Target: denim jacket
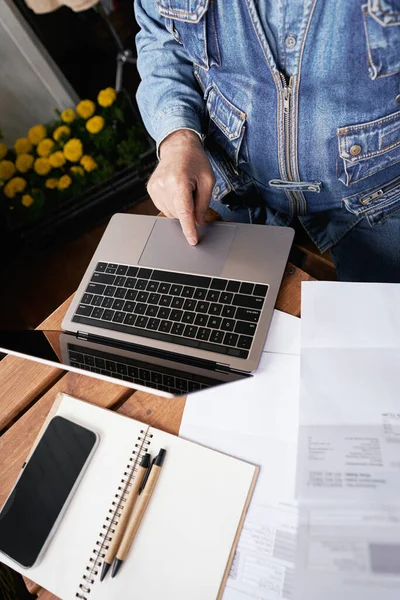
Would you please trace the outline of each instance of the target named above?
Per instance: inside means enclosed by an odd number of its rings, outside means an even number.
[[[138,67],[142,80],[138,90],[137,99],[145,125],[158,144],[170,133],[181,128],[190,128],[204,136],[205,147],[216,175],[213,199],[221,202],[231,190],[239,195],[250,185],[256,185],[262,201],[274,209],[292,215],[306,215],[343,207],[356,215],[364,215],[375,225],[400,208],[400,0],[308,0],[291,2],[293,9],[285,16],[286,28],[273,38],[267,34],[268,23],[261,19],[256,0],[135,0],[136,17],[141,29],[137,37]]]

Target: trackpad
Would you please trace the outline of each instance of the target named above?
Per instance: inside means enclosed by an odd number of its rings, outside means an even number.
[[[199,243],[195,246],[190,246],[183,235],[179,221],[160,217],[156,222],[139,261],[140,265],[149,267],[218,276],[222,273],[236,230],[236,225],[225,225],[216,223],[205,225],[199,229]]]

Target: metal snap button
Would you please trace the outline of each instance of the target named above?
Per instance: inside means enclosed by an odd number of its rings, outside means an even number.
[[[400,93],[396,96],[395,101],[396,103],[400,105]]]
[[[297,41],[295,36],[292,34],[290,34],[286,37],[285,42],[286,46],[290,49],[293,49],[296,45]]]
[[[356,156],[359,155],[362,149],[362,148],[360,145],[356,144],[350,148],[350,153],[352,156]]]

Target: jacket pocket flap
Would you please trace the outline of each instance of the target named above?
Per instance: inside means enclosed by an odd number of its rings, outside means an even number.
[[[207,99],[207,106],[211,119],[225,135],[230,141],[237,139],[241,136],[243,128],[247,115],[237,108],[220,92],[215,84],[213,84],[209,92]]]
[[[361,216],[365,216],[371,225],[375,225],[381,223],[390,216],[400,209],[400,176],[388,182],[363,191],[344,198],[343,201],[347,209],[352,213]]]
[[[391,150],[400,145],[400,110],[391,115],[371,122],[352,126],[339,128],[337,132],[339,147],[339,153],[342,158],[353,163],[380,155]]]
[[[159,12],[161,16],[187,22],[198,23],[207,11],[209,3],[209,0],[156,0]]]
[[[400,24],[400,11],[399,7],[398,0],[368,0],[368,10],[369,14],[383,26],[386,26]]]

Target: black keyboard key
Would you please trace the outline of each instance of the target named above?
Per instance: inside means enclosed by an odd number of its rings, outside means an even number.
[[[137,274],[137,277],[143,279],[149,279],[151,275],[152,271],[151,269],[141,268],[140,268]]]
[[[143,292],[143,291],[138,293],[137,300],[139,302],[147,302],[149,295],[149,293],[147,292]]]
[[[161,319],[169,319],[171,311],[171,309],[165,307],[161,307],[158,312],[157,317]]]
[[[148,317],[141,315],[137,318],[135,325],[137,327],[145,328],[147,326],[148,322]]]
[[[181,296],[185,298],[192,298],[195,290],[193,289],[195,288],[185,286],[182,291],[182,292]]]
[[[253,291],[253,295],[258,296],[265,297],[267,293],[268,289],[268,286],[266,285],[256,284],[254,289]]]
[[[237,311],[236,315],[236,319],[242,321],[247,321],[257,323],[261,314],[260,311],[250,309],[242,308],[238,308]]]
[[[114,297],[124,299],[127,292],[127,291],[125,288],[121,287],[118,288],[117,288],[115,293],[114,296]]]
[[[238,310],[237,308],[233,306],[229,306],[225,305],[223,308],[222,312],[222,316],[225,317],[230,318],[234,318],[235,316],[236,311]]]
[[[151,317],[155,317],[156,316],[159,309],[158,310],[158,306],[154,305],[148,305],[147,309],[146,310],[146,315]]]
[[[112,373],[116,372],[116,364],[112,361],[110,361],[106,360],[106,370],[107,370]]]
[[[163,384],[169,388],[174,387],[175,383],[175,379],[173,376],[169,375],[163,375]]]
[[[108,267],[112,268],[117,269],[118,265],[119,264],[112,263],[108,263]]]
[[[136,303],[136,305],[134,309],[134,312],[135,314],[144,315],[146,311],[147,307],[147,305],[142,303]]]
[[[129,301],[133,301],[136,300],[138,293],[136,290],[130,289],[129,289],[126,294],[125,299]]]
[[[104,359],[96,357],[95,358],[95,364],[96,368],[100,369],[105,369],[105,363]]]
[[[209,310],[209,314],[212,315],[219,316],[221,313],[222,309],[222,305],[213,303],[212,305],[211,303]]]
[[[85,304],[80,304],[77,309],[76,314],[83,316],[89,316],[92,314],[93,308],[92,306]]]
[[[241,335],[237,344],[238,348],[249,350],[251,346],[253,339],[250,337],[243,335]]]
[[[124,286],[126,281],[126,277],[122,276],[118,276],[115,278],[114,285],[116,286],[120,286],[120,287]]]
[[[171,333],[177,336],[181,336],[182,335],[185,328],[185,325],[182,323],[174,323],[171,330]]]
[[[236,324],[235,328],[235,332],[240,334],[253,336],[255,333],[257,327],[256,323],[240,321],[237,321]]]
[[[136,303],[131,301],[126,301],[124,305],[122,310],[126,312],[132,313],[134,311]]]
[[[122,310],[125,303],[124,300],[120,299],[117,299],[113,301],[112,308],[115,310],[121,311]]]
[[[230,332],[234,330],[235,325],[235,321],[231,319],[223,319],[221,326],[221,329],[225,331],[229,331]]]
[[[206,298],[207,292],[208,290],[204,288],[197,288],[194,293],[193,298],[199,300],[203,300]]]
[[[105,272],[105,271],[107,267],[107,263],[101,262],[100,261],[97,265],[95,270],[99,272]]]
[[[117,363],[117,373],[121,375],[127,375],[127,365],[126,365],[122,363]]]
[[[243,359],[242,353],[244,353],[244,351],[238,349],[233,347],[229,347],[228,350],[228,354],[237,357],[242,357]],[[245,352],[246,356],[247,358],[248,352]]]
[[[207,325],[208,327],[214,329],[219,329],[221,324],[221,318],[219,317],[210,316]]]
[[[143,279],[138,279],[136,280],[135,289],[141,290],[145,290],[147,285],[147,280]]]
[[[97,319],[101,319],[103,314],[104,310],[105,309],[101,308],[95,307],[92,314],[92,318]]]
[[[93,296],[92,294],[85,293],[81,301],[82,304],[92,304]]]
[[[222,291],[225,290],[228,281],[223,279],[213,279],[211,283],[210,288],[211,289]]]
[[[106,268],[105,273],[110,274],[115,274],[116,272],[116,268],[118,267],[114,266],[110,266],[110,265]]]
[[[195,313],[191,312],[184,312],[182,319],[183,324],[184,323],[191,324],[194,322],[195,317]]]
[[[127,273],[125,274],[129,277],[136,277],[137,274],[139,269],[137,268],[139,267],[129,267]]]
[[[227,292],[222,292],[219,301],[224,304],[231,304],[233,299],[233,293]]]
[[[183,287],[184,286],[178,285],[172,285],[170,290],[169,293],[174,296],[178,296],[181,294]]]
[[[139,378],[145,381],[150,381],[150,371],[146,369],[139,369]]]
[[[104,297],[101,306],[104,308],[111,308],[111,307],[113,304],[113,298],[111,297]]]
[[[162,377],[161,373],[152,372],[151,375],[151,379],[152,383],[158,384],[162,383]]]
[[[92,305],[95,306],[100,306],[102,302],[103,298],[103,296],[98,295],[94,295],[92,301]]]
[[[69,357],[71,361],[75,362],[82,363],[84,362],[84,358],[82,353],[79,353],[71,351],[69,353]]]
[[[199,328],[196,338],[203,341],[208,341],[210,337],[211,331],[210,329],[204,328]]]
[[[128,267],[124,265],[119,265],[116,272],[116,275],[122,275],[122,276],[126,275],[127,271],[128,271]]]
[[[113,286],[107,286],[104,292],[104,295],[106,296],[113,297],[116,290],[117,289]]]
[[[172,300],[172,296],[166,295],[162,295],[160,300],[159,303],[160,306],[169,307],[170,305]]]
[[[173,324],[172,323],[172,322],[166,320],[162,320],[160,326],[159,325],[159,330],[160,332],[169,333],[171,330]]]
[[[151,279],[158,281],[164,282],[168,282],[174,284],[178,284],[186,286],[201,287],[208,288],[211,282],[211,278],[207,277],[187,274],[181,273],[176,273],[165,271],[154,270],[152,274]]]
[[[146,290],[149,292],[157,292],[159,285],[158,283],[150,280],[147,285]]]
[[[236,346],[239,336],[235,333],[226,333],[224,339],[223,343],[228,346]]]
[[[208,302],[199,301],[197,305],[197,309],[196,309],[198,313],[207,313],[209,309],[210,305],[210,303]]]
[[[133,326],[134,325],[137,318],[137,316],[133,314],[128,314],[125,316],[124,323],[125,324],[131,326]]]
[[[89,283],[87,288],[86,292],[94,294],[98,294],[102,295],[104,292],[106,286],[103,284],[101,284]]]
[[[254,285],[255,284],[244,282],[242,282],[240,288],[240,293],[243,294],[251,294],[253,293]]]
[[[212,290],[210,290],[207,294],[207,295],[206,299],[211,302],[218,302],[220,296],[220,292]]]
[[[169,318],[173,321],[180,322],[183,315],[183,311],[182,310],[174,309],[171,312],[170,316]]]
[[[158,292],[162,294],[168,294],[170,291],[171,285],[167,283],[160,283],[159,285]]]
[[[225,354],[227,354],[228,350],[228,348],[222,345],[223,344],[219,345],[208,342],[200,342],[199,340],[199,348],[203,350]]]
[[[112,321],[113,317],[114,317],[115,311],[108,309],[104,311],[102,319],[109,321]]]
[[[260,297],[251,296],[239,294],[234,294],[233,305],[249,308],[257,309],[261,309],[264,301],[264,299]]]
[[[194,324],[200,326],[204,326],[206,325],[208,320],[208,316],[205,314],[197,314],[195,319]]]
[[[113,321],[119,323],[123,323],[126,313],[120,311],[116,311],[114,317],[113,316]]]
[[[125,287],[131,289],[133,289],[135,287],[136,283],[136,279],[131,278],[127,278],[125,283]]]
[[[184,298],[180,297],[173,297],[173,299],[171,303],[171,307],[174,308],[181,309],[185,301]]]
[[[239,291],[240,287],[240,282],[236,281],[230,280],[227,285],[226,290],[227,291],[235,293]]]
[[[104,284],[111,285],[114,283],[115,277],[114,275],[103,273],[99,273],[95,272],[92,276],[91,281],[94,283]]]
[[[187,325],[185,328],[183,336],[190,338],[195,338],[197,334],[198,330],[198,327],[193,325]]]
[[[196,301],[191,299],[187,299],[184,303],[183,309],[189,311],[195,311],[197,303]]]
[[[188,392],[188,381],[180,378],[176,378],[176,386],[179,391],[184,392]]]
[[[158,305],[159,301],[160,301],[161,295],[156,293],[151,293],[148,299],[148,303],[151,304]]]
[[[161,321],[159,320],[161,319],[154,318],[150,318],[148,322],[147,328],[150,330],[156,331],[158,328]]]

